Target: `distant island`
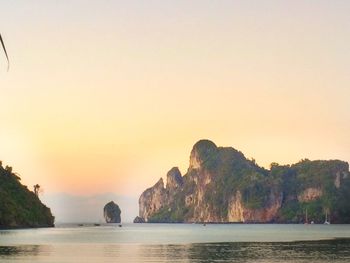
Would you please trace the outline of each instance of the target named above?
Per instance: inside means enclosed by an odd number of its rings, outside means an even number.
[[[103,211],[103,213],[106,223],[120,223],[121,221],[121,210],[117,204],[112,201],[111,201],[105,205]]]
[[[340,160],[320,160],[312,161],[305,159],[293,165],[280,165],[272,162],[270,169],[266,169],[257,165],[254,159],[249,160],[239,151],[230,147],[218,147],[212,142],[208,140],[200,140],[194,145],[190,155],[190,164],[187,172],[183,177],[177,167],[172,168],[167,174],[167,181],[165,186],[162,178],[152,187],[144,191],[139,198],[139,215],[134,222],[165,223],[185,222],[190,223],[208,222],[217,223],[350,223],[350,176],[348,163]]]
[[[25,186],[20,183],[20,177],[13,172],[11,167],[7,166],[4,168],[0,161],[0,229],[9,228],[18,228],[41,227],[54,227],[54,218],[49,208],[44,205],[40,200],[38,196],[38,191],[39,185],[34,186],[35,193],[31,191]]]

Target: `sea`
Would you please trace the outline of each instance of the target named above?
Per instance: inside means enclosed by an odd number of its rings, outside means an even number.
[[[275,224],[137,224],[130,223],[121,225],[115,224],[104,224],[100,225],[88,224],[66,224],[58,225],[54,228],[25,229],[15,230],[0,230],[0,262],[38,262],[59,263],[72,262],[76,263],[105,262],[216,262],[268,263],[272,262],[297,263],[350,262],[350,225],[297,225],[289,224],[283,225]]]

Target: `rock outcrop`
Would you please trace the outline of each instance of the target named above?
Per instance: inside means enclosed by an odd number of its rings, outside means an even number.
[[[104,217],[106,221],[106,223],[120,223],[121,221],[121,211],[118,205],[112,201],[105,205],[103,210],[104,212]]]
[[[138,216],[136,217],[135,218],[133,222],[134,223],[145,223],[145,220],[142,218]]]
[[[217,147],[213,142],[206,140],[201,140],[194,145],[190,155],[189,167],[186,174],[182,176],[177,167],[172,168],[167,174],[166,187],[161,179],[152,187],[143,192],[139,200],[139,217],[146,222],[231,222],[254,223],[278,222],[299,223],[304,221],[306,208],[310,219],[316,222],[323,222],[325,210],[330,211],[334,222],[350,222],[350,205],[346,205],[346,201],[350,196],[349,164],[340,160],[323,161],[310,161],[306,159],[296,164],[283,166],[273,163],[270,170],[265,169],[257,165],[254,160],[247,160],[242,153],[230,147]]]
[[[42,203],[39,198],[37,192],[36,194],[20,183],[20,177],[12,171],[12,168],[8,166],[3,167],[0,160],[0,229],[7,228],[19,228],[42,227],[54,227],[54,217],[51,212],[51,210]],[[38,189],[38,185],[36,185],[36,189]]]

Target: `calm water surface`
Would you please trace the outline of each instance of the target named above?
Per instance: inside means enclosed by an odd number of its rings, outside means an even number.
[[[294,263],[327,262],[350,262],[350,225],[218,225],[168,224],[124,224],[122,228],[115,225],[89,226],[79,227],[75,225],[62,225],[55,228],[43,229],[12,230],[0,231],[0,262],[78,262],[218,262],[257,262],[261,263],[274,262]]]

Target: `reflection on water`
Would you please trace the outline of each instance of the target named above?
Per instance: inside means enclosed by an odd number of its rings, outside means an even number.
[[[293,242],[246,242],[224,243],[180,244],[171,245],[151,244],[69,244],[9,246],[0,246],[0,262],[92,262],[196,262],[200,263],[205,262],[239,262],[256,263],[279,262],[289,263],[332,262],[350,262],[350,239],[338,239],[334,240]]]
[[[334,240],[332,241],[310,242],[276,243],[233,243],[213,244],[193,245],[190,250],[189,259],[195,262],[211,262],[215,261],[226,262],[314,262],[329,262],[337,259],[341,260],[350,259],[350,240]]]
[[[43,248],[44,248],[44,246],[34,245],[29,245],[25,246],[1,246],[0,249],[0,258],[3,258],[7,256],[22,256],[20,255],[27,256],[35,256],[39,254],[39,250]]]

